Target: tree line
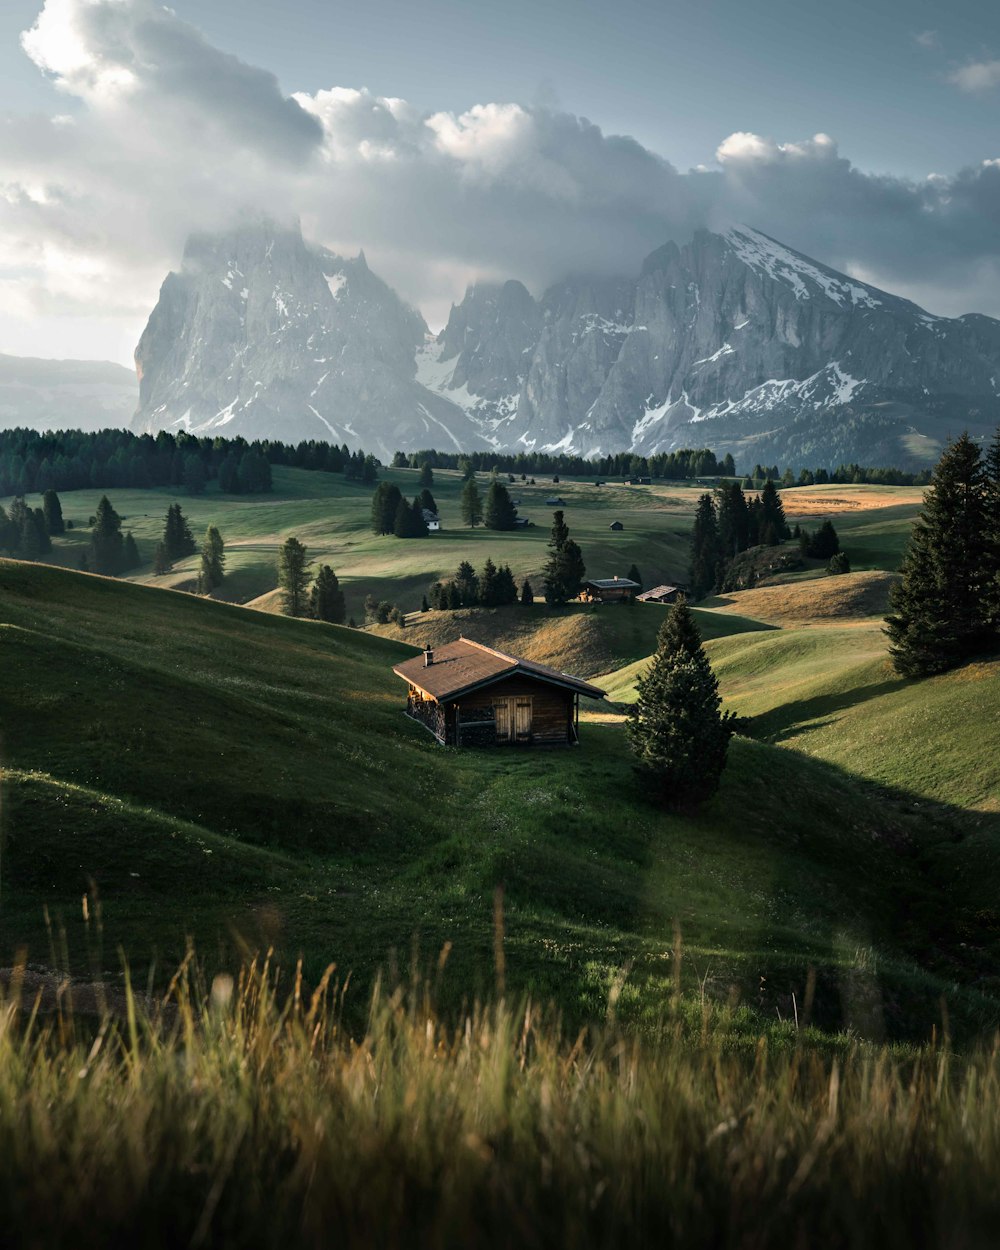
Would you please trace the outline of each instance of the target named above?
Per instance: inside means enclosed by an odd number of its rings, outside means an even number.
[[[196,496],[204,491],[209,481],[217,480],[223,493],[242,494],[265,493],[271,489],[271,463],[265,443],[248,444],[244,439],[202,439],[184,434],[137,435],[125,430],[46,432],[17,429],[0,431],[0,496],[84,489],[143,489],[170,486]]]
[[[890,653],[895,670],[906,677],[925,677],[946,671],[978,656],[1000,652],[1000,428],[985,454],[967,432],[949,445],[936,468],[920,514],[913,528],[901,569],[901,580],[893,589],[885,628],[890,641]]]

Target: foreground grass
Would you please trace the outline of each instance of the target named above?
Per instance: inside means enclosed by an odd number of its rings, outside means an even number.
[[[144,1010],[127,991],[115,1012],[75,1018],[66,989],[57,1015],[34,1014],[39,1002],[14,984],[0,1010],[0,1198],[6,1242],[19,1245],[134,1246],[556,1247],[574,1250],[625,1245],[758,1250],[791,1246],[977,1249],[992,1244],[1000,1207],[995,1178],[1000,1159],[1000,1056],[996,1048],[959,1061],[940,1048],[896,1052],[846,1041],[818,1050],[804,1032],[734,1046],[725,1013],[667,1013],[655,1046],[618,1035],[612,1023],[573,1036],[530,1001],[474,1007],[450,1023],[436,1015],[427,982],[373,994],[366,1027],[353,1037],[341,1024],[342,986],[326,978],[311,995],[297,979],[281,988],[268,968],[245,966],[236,983],[220,977],[206,994],[188,964],[175,978],[163,1003]]]

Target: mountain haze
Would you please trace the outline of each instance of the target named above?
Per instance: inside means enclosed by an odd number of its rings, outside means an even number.
[[[747,227],[698,232],[684,248],[670,242],[648,256],[636,278],[570,277],[536,298],[518,281],[472,285],[438,337],[368,267],[362,254],[350,261],[305,243],[298,232],[259,222],[223,236],[191,239],[180,274],[169,274],[136,353],[141,395],[136,427],[287,439],[323,438],[386,453],[427,447],[557,451],[592,456],[628,449],[644,454],[698,444],[733,453],[738,461],[907,463],[932,458],[942,440],[964,428],[984,434],[1000,421],[1000,322],[984,316],[935,317],[909,302],[830,269]]]
[[[135,412],[138,397],[135,377],[128,369],[115,363],[89,360],[56,360],[0,355],[0,428],[24,427],[39,430],[120,428],[127,425]]]

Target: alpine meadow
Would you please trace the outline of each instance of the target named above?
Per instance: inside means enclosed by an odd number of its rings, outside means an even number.
[[[1000,19],[968,0],[930,18],[891,0],[852,14],[678,5],[423,8],[138,0],[21,0],[0,16],[0,59],[10,96],[0,143],[0,1219],[5,1246],[608,1250],[660,1246],[681,1250],[983,1250],[997,1241],[1000,1127],[1000,304],[995,297],[1000,176],[991,125]]]

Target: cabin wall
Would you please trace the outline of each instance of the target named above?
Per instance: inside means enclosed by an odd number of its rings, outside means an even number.
[[[502,697],[530,696],[532,703],[531,744],[564,744],[572,740],[571,727],[573,721],[574,697],[571,692],[532,681],[521,674],[464,697],[460,706],[461,745],[487,745],[495,740],[495,701]]]

